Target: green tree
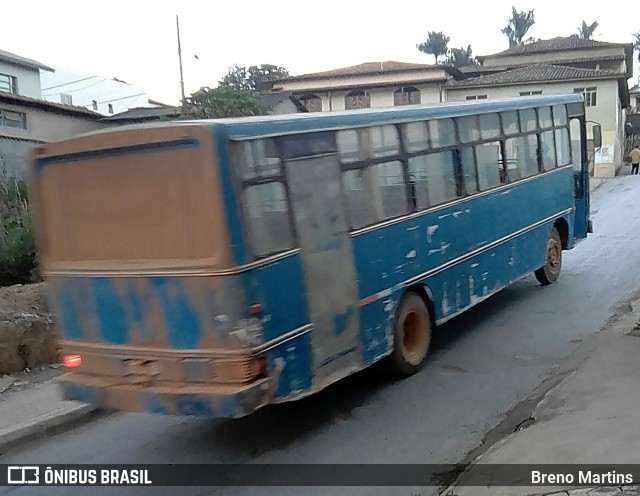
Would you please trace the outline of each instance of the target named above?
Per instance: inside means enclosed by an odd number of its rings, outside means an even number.
[[[417,45],[418,50],[424,53],[434,55],[436,65],[438,62],[438,57],[441,56],[446,55],[448,51],[448,44],[451,39],[442,32],[429,31],[426,41]]]
[[[594,33],[600,24],[596,21],[588,25],[583,19],[581,26],[577,27],[578,31],[577,37],[584,40],[589,40],[593,38]]]
[[[184,108],[182,118],[187,119],[206,119],[263,115],[267,114],[268,108],[257,94],[247,89],[236,89],[232,87],[224,86],[220,86],[215,88],[204,87],[194,93],[186,99],[186,103]]]
[[[509,47],[512,48],[525,42],[524,38],[529,30],[535,24],[534,14],[534,10],[518,12],[515,7],[512,7],[512,16],[507,21],[507,26],[500,31],[507,36],[509,43]],[[532,41],[531,39],[526,41]]]
[[[479,65],[472,53],[471,45],[468,45],[466,49],[464,48],[451,48],[448,53],[446,63],[455,67],[460,67],[474,65]]]
[[[254,65],[247,68],[236,64],[229,68],[227,73],[219,83],[219,86],[232,88],[238,90],[249,90],[254,91],[262,89],[262,85],[266,82],[290,76],[288,72],[285,68],[279,66],[268,64],[263,64],[259,66]]]

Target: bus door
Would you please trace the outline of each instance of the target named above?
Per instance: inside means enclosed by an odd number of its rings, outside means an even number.
[[[589,204],[590,200],[589,189],[589,158],[587,154],[586,139],[586,125],[584,115],[574,117],[570,115],[570,133],[571,139],[574,182],[575,217],[574,220],[574,237],[578,239],[586,238],[588,233],[593,232],[590,219]],[[594,139],[599,130],[599,126],[598,129],[594,129]]]
[[[302,266],[304,273],[307,305],[313,326],[312,337],[315,383],[330,383],[362,367],[359,333],[359,301],[352,245],[346,217],[341,174],[334,133],[317,132],[312,134],[304,134],[281,137],[279,143],[285,165],[296,233],[301,251]]]

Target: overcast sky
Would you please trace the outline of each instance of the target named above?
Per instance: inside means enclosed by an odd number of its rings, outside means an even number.
[[[429,30],[443,31],[449,36],[453,47],[471,45],[475,54],[490,54],[508,48],[507,38],[500,32],[510,14],[512,3],[519,10],[534,9],[536,23],[528,34],[541,39],[573,34],[583,19],[590,23],[596,19],[600,24],[594,39],[615,42],[632,42],[632,33],[640,31],[640,16],[635,13],[632,1],[612,0],[597,2],[590,0],[445,0],[407,0],[386,2],[379,0],[130,0],[0,0],[2,23],[0,48],[48,64],[106,77],[116,77],[144,88],[150,97],[169,103],[178,103],[180,95],[175,16],[180,16],[185,83],[188,94],[202,86],[214,86],[233,63],[248,65],[268,63],[284,66],[294,75],[380,60],[432,63],[433,58],[417,51],[416,44],[424,40]],[[636,64],[634,80],[639,72]]]

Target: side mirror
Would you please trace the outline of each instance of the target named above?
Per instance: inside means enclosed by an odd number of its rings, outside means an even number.
[[[597,149],[602,147],[602,137],[601,126],[599,125],[595,125],[592,127],[592,131],[594,147]]]

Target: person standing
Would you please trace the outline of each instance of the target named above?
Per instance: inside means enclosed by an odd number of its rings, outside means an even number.
[[[636,146],[630,153],[632,168],[631,174],[638,174],[638,170],[640,166],[640,148]]]

